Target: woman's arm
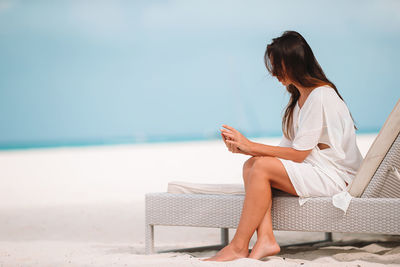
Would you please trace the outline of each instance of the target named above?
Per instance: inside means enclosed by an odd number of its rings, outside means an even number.
[[[301,163],[310,154],[312,150],[305,150],[303,151],[294,149],[289,147],[285,147],[266,145],[259,143],[251,142],[250,149],[250,151],[251,155],[256,156],[270,156],[290,160]]]
[[[266,145],[260,143],[256,143],[249,140],[245,137],[238,131],[232,127],[225,125],[222,126],[226,129],[221,129],[221,133],[224,139],[225,143],[231,147],[230,151],[234,153],[242,153],[247,155],[258,156],[271,156],[294,161],[295,162],[303,162],[306,157],[310,154],[312,150],[306,150],[302,151],[287,147],[283,147]]]

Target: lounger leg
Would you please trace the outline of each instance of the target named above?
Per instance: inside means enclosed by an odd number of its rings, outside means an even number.
[[[325,232],[325,239],[317,241],[315,241],[299,243],[292,244],[281,246],[281,248],[293,246],[309,245],[313,245],[321,243],[328,243],[333,241],[332,234],[332,232]]]
[[[181,249],[177,249],[158,251],[159,252],[196,252],[208,250],[219,250],[229,244],[229,228],[220,228],[221,234],[221,244],[208,246],[198,247],[185,248]],[[147,247],[147,242],[146,244],[146,249]]]
[[[221,228],[221,245],[224,246],[228,245],[229,243],[229,229],[227,228]]]
[[[332,232],[325,232],[325,242],[332,242],[333,240],[332,236]]]
[[[148,254],[153,254],[154,252],[154,225],[146,224],[145,233],[145,253]]]

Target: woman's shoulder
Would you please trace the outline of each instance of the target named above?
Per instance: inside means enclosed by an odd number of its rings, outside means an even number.
[[[315,88],[311,91],[304,104],[301,109],[304,114],[305,110],[312,110],[320,108],[324,112],[334,112],[341,113],[348,109],[346,105],[336,92],[335,89],[328,85],[324,85]]]
[[[326,97],[325,95],[327,94],[325,91],[329,90],[330,87],[333,90],[331,87],[324,86],[320,86],[313,89],[312,90],[309,94],[305,102],[305,104],[304,106],[313,106],[318,105],[322,103]]]
[[[314,88],[310,94],[317,95],[328,95],[332,93],[334,93],[336,94],[335,90],[330,86],[328,85],[321,85],[323,86],[319,86],[315,88]]]
[[[328,85],[325,85],[314,88],[310,95],[308,96],[312,96],[313,101],[320,101],[324,104],[338,104],[339,102],[343,102],[336,92],[335,89]]]
[[[319,89],[318,93],[320,96],[321,105],[323,106],[323,110],[325,114],[329,114],[332,116],[340,116],[337,118],[343,120],[345,119],[350,120],[350,113],[347,105],[338,94],[335,89],[330,86],[326,85],[327,86],[323,86],[319,87]]]

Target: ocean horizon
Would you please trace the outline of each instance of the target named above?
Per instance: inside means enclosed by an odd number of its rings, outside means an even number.
[[[66,147],[76,147],[99,146],[122,145],[147,144],[170,143],[192,142],[205,141],[222,141],[222,140],[218,132],[214,135],[200,136],[161,136],[143,137],[140,139],[135,139],[127,137],[123,138],[110,138],[103,140],[76,140],[62,141],[58,140],[51,142],[52,141],[24,143],[10,143],[0,144],[0,151],[5,150],[44,149]],[[261,133],[257,134],[246,135],[247,138],[252,139],[280,138],[283,135],[278,133],[268,134]],[[357,135],[361,135],[378,134],[379,129],[374,129],[370,130],[355,131]]]

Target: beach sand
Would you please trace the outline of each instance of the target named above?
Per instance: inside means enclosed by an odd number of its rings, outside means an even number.
[[[284,248],[278,255],[259,261],[243,259],[228,263],[201,262],[201,258],[212,256],[216,251],[189,253],[163,253],[152,255],[144,255],[144,194],[148,192],[161,192],[166,190],[167,183],[174,180],[209,183],[241,183],[241,171],[243,163],[249,156],[230,154],[221,141],[203,141],[197,142],[125,145],[92,147],[0,151],[0,266],[208,266],[298,266],[303,264],[307,266],[359,266],[400,265],[400,237],[387,235],[346,234],[334,233],[334,242],[330,244]],[[217,244],[219,240],[219,229],[159,226],[155,228],[156,248],[160,250]],[[311,233],[276,231],[277,240],[282,245],[322,239],[324,233]],[[361,151],[364,156],[376,135],[359,135],[357,140]],[[278,144],[279,138],[256,140],[268,144]],[[230,233],[231,238],[235,230],[231,228]]]

